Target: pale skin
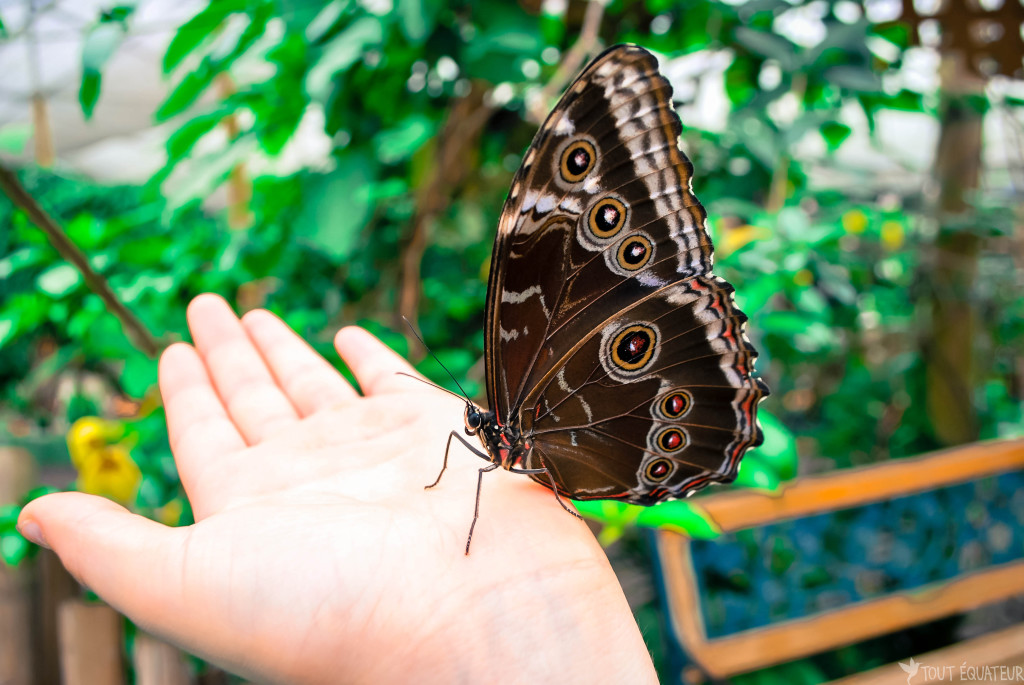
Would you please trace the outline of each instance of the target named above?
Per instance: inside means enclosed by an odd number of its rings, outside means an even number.
[[[337,333],[335,347],[358,379],[362,395],[272,313],[255,310],[238,319],[221,298],[204,294],[191,303],[187,316],[195,346],[179,343],[166,349],[159,367],[172,450],[197,523],[172,529],[131,513],[106,499],[78,493],[59,493],[35,500],[24,509],[18,526],[25,535],[53,549],[78,580],[148,631],[247,678],[266,683],[536,683],[657,683],[648,653],[606,556],[584,523],[563,511],[549,489],[500,469],[484,475],[481,512],[469,557],[463,553],[472,513],[478,469],[488,464],[454,441],[447,470],[437,488],[423,489],[437,477],[449,431],[460,430],[465,403],[397,372],[415,373],[408,364],[366,331],[352,326]]]

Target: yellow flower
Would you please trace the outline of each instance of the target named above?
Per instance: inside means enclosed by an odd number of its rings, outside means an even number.
[[[771,236],[770,230],[762,227],[750,225],[743,225],[733,228],[728,228],[723,231],[721,236],[716,245],[718,254],[723,257],[728,255],[738,250],[756,240],[765,239]]]
[[[897,250],[903,245],[904,239],[904,227],[899,221],[893,220],[886,220],[881,227],[881,240],[886,247],[891,250]]]
[[[67,439],[72,462],[79,474],[77,487],[80,491],[105,497],[126,505],[133,501],[142,477],[140,469],[131,458],[125,442],[112,442],[123,435],[123,429],[120,424],[95,417],[86,417],[75,422],[68,433]]]
[[[67,434],[67,442],[72,463],[76,469],[81,469],[86,460],[123,435],[123,426],[119,423],[96,417],[84,417],[79,419],[72,425]]]
[[[131,458],[127,449],[121,443],[108,446],[91,456],[79,470],[78,487],[80,491],[105,497],[126,505],[130,504],[134,499],[142,477],[140,470]]]
[[[845,231],[849,233],[858,234],[863,233],[867,227],[868,223],[868,219],[865,213],[859,209],[855,209],[845,213],[842,217],[842,225]]]

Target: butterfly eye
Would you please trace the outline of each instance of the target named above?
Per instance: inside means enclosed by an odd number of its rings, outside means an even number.
[[[472,407],[467,407],[465,417],[466,434],[471,435],[475,435],[482,425],[483,420],[481,414]]]
[[[653,251],[652,241],[643,235],[632,235],[623,240],[617,252],[616,258],[619,266],[628,271],[637,271],[650,262]]]
[[[596,150],[591,143],[585,140],[579,140],[569,144],[564,151],[560,163],[560,170],[562,178],[569,183],[576,183],[582,180],[594,167],[596,160]]]
[[[600,239],[606,239],[615,236],[622,228],[625,222],[627,212],[626,207],[622,202],[615,198],[607,197],[596,203],[590,212],[588,221],[589,227],[594,236]]]
[[[665,452],[675,452],[681,449],[685,446],[687,441],[684,433],[677,428],[672,427],[665,430],[658,434],[657,439],[657,444],[660,449]]]
[[[673,465],[668,459],[660,458],[651,461],[646,467],[645,472],[647,479],[653,482],[661,482],[668,478],[673,469]]]
[[[656,345],[656,334],[653,328],[643,324],[636,324],[625,328],[616,335],[611,346],[611,354],[613,363],[619,368],[625,371],[637,371],[642,369],[652,360]]]
[[[658,406],[660,414],[666,418],[671,419],[678,419],[689,411],[692,404],[692,398],[687,391],[678,390],[662,398]]]

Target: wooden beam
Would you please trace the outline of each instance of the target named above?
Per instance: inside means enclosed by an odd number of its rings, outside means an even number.
[[[1024,623],[961,642],[913,658],[919,663],[918,672],[910,681],[915,685],[924,685],[937,682],[1024,682]],[[908,674],[897,663],[893,663],[834,681],[830,685],[892,685],[906,679]],[[984,667],[994,667],[987,672]]]
[[[964,611],[1011,596],[1024,593],[1024,561],[1005,564],[947,581],[884,597],[860,602],[827,612],[707,641],[700,615],[698,589],[691,569],[687,569],[689,540],[682,536],[661,531],[658,535],[658,550],[663,569],[672,627],[689,654],[705,672],[719,679],[814,654]]]
[[[751,490],[736,490],[691,500],[694,505],[700,507],[722,532],[731,532],[784,520],[864,505],[1024,468],[1024,440],[1010,440],[979,443],[913,458],[893,460],[860,468],[846,469],[800,478],[785,485],[776,493]]]

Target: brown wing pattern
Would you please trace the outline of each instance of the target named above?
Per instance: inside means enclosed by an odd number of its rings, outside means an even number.
[[[756,403],[768,390],[751,376],[755,352],[743,335],[744,315],[733,306],[731,286],[711,274],[713,247],[704,227],[705,211],[689,189],[693,167],[677,146],[681,126],[671,104],[671,86],[658,72],[655,57],[639,47],[618,45],[596,58],[567,91],[537,135],[515,179],[499,225],[488,292],[486,340],[488,398],[501,423],[518,422],[536,445],[527,468],[549,467],[561,492],[576,499],[616,497],[647,504],[692,490],[712,480],[732,480],[743,452],[762,439],[755,419]]]

